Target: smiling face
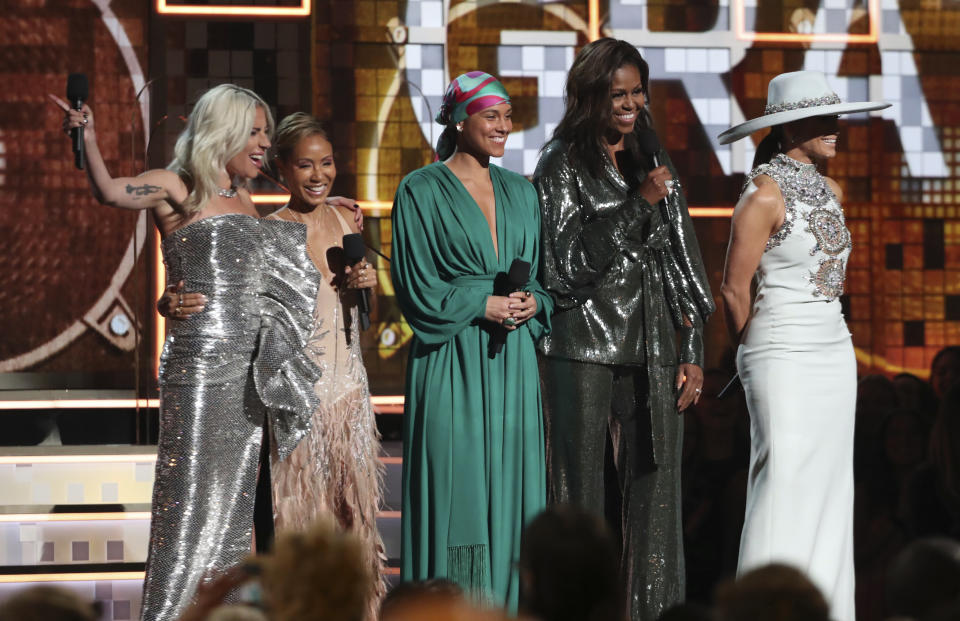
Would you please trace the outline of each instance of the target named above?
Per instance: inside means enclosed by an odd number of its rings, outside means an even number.
[[[298,141],[287,159],[277,159],[278,167],[291,193],[291,205],[295,202],[312,209],[325,203],[336,176],[336,170],[331,143],[322,134],[311,134]]]
[[[504,155],[505,145],[507,137],[512,130],[512,105],[508,103],[503,103],[485,109],[473,114],[463,121],[463,129],[460,133],[457,149],[491,157],[500,157]]]
[[[257,177],[262,167],[266,151],[271,145],[269,137],[269,129],[264,109],[258,106],[255,113],[254,122],[247,142],[243,150],[228,161],[226,167],[227,171],[231,177],[237,176],[251,179]]]
[[[838,117],[834,115],[813,117],[799,120],[784,125],[784,135],[788,147],[787,154],[801,161],[822,161],[836,156],[836,149],[839,132],[838,123]]]
[[[617,138],[612,142],[618,142],[622,136],[633,133],[637,120],[646,104],[641,74],[637,67],[631,64],[622,66],[614,72],[610,85],[611,113],[608,129],[608,138]]]

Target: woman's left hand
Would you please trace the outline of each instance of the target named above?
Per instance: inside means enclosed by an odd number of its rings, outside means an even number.
[[[701,367],[693,364],[685,363],[681,363],[677,369],[676,387],[680,392],[677,404],[679,411],[683,412],[689,405],[698,403],[701,395],[704,377]]]
[[[353,266],[345,266],[344,270],[345,278],[344,284],[346,288],[359,289],[374,289],[378,283],[376,271],[373,266],[364,259],[359,263]]]
[[[508,297],[512,298],[516,301],[512,305],[514,316],[514,327],[518,326],[530,319],[537,313],[537,302],[536,298],[532,293],[524,291],[510,293]]]
[[[354,211],[354,221],[361,232],[363,229],[363,215],[362,210],[354,199],[337,196],[328,197],[326,202],[331,205],[349,208]]]

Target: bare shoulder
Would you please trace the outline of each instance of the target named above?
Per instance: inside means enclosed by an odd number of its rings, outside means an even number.
[[[751,182],[756,189],[750,192],[745,192],[740,202],[742,206],[762,210],[780,211],[783,206],[783,197],[779,187],[775,180],[767,175],[758,175]]]
[[[353,233],[359,233],[361,232],[355,220],[355,212],[353,209],[338,205],[332,207],[334,207],[345,221],[347,222],[350,229]]]
[[[842,202],[843,198],[843,190],[837,182],[831,178],[825,176],[824,178],[827,184],[835,195],[838,201]]]

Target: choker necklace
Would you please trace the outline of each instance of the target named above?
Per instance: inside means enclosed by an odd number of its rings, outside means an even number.
[[[218,188],[217,193],[220,196],[227,198],[232,198],[236,197],[237,193],[236,186],[232,186],[226,189],[222,188]]]

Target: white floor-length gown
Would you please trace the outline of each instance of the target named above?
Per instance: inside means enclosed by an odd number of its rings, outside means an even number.
[[[757,289],[753,312],[736,359],[750,411],[752,444],[745,521],[741,541],[738,574],[771,562],[788,563],[806,572],[827,597],[835,621],[854,621],[853,506],[853,443],[856,389],[856,365],[852,342],[839,304],[851,242],[840,204],[815,167],[781,155],[750,173],[745,193],[757,190],[751,179],[763,173],[777,181],[787,207],[784,225],[768,241],[757,272]]]

